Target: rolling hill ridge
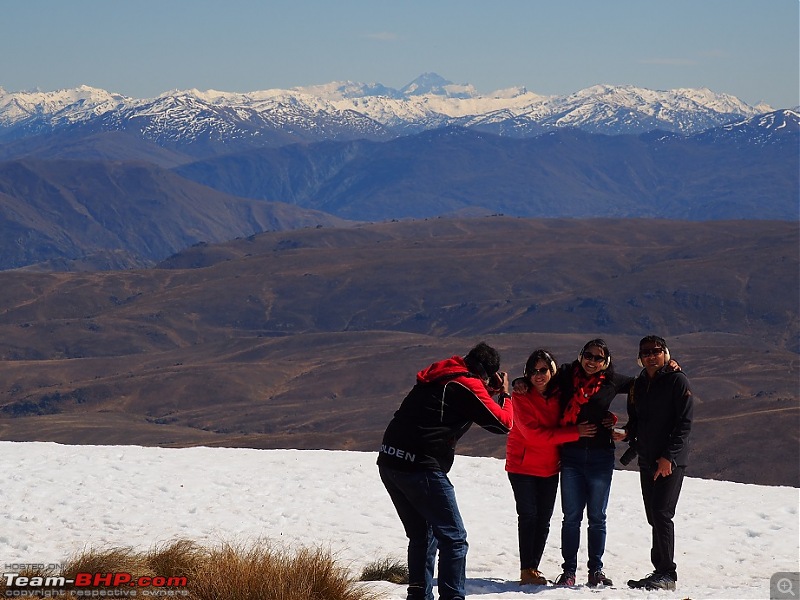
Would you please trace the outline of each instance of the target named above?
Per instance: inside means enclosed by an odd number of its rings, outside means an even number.
[[[438,219],[265,233],[218,245],[197,245],[149,269],[86,273],[0,272],[1,333],[0,438],[48,440],[73,443],[372,449],[419,368],[435,359],[463,352],[482,338],[499,347],[507,370],[518,373],[532,348],[549,347],[562,362],[572,360],[586,338],[605,336],[620,372],[634,374],[636,341],[648,332],[664,335],[691,381],[698,401],[692,475],[762,483],[798,485],[796,467],[782,458],[797,448],[798,393],[798,230],[794,223],[762,221],[573,220],[490,217],[477,219]],[[477,433],[464,439],[462,452],[502,456],[502,441]],[[619,397],[612,409],[624,415],[624,400]],[[751,431],[769,431],[769,444]]]

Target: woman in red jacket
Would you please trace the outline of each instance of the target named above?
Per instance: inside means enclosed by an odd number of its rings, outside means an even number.
[[[549,383],[558,368],[555,359],[548,350],[538,349],[531,354],[526,363],[523,378],[528,385],[515,387],[512,397],[514,405],[514,423],[507,439],[506,468],[515,498],[518,521],[518,535],[521,573],[520,584],[547,585],[547,580],[538,569],[546,543],[558,487],[560,465],[559,444],[595,435],[596,425],[585,423],[567,426],[559,426],[561,410],[557,393]],[[516,391],[527,386],[527,392]]]

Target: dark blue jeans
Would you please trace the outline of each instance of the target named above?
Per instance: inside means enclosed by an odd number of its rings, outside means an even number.
[[[530,569],[538,570],[549,533],[550,523],[557,493],[559,478],[557,474],[551,477],[542,477],[513,473],[507,473],[514,494],[518,519],[518,539],[521,570]]]
[[[590,572],[603,569],[602,559],[605,547],[606,535],[606,512],[614,466],[614,451],[610,448],[594,448],[565,446],[561,452],[561,500],[563,516],[561,535],[562,556],[564,560],[562,567],[565,572],[575,573],[577,568],[577,558],[580,541],[580,531],[583,514],[585,508],[588,520],[588,560],[587,565]]]
[[[409,540],[408,549],[408,563],[409,575],[408,600],[433,600],[433,577],[437,546],[439,551],[438,572],[438,591],[440,600],[461,600],[465,599],[466,558],[468,547],[465,528],[456,501],[454,488],[445,473],[438,471],[408,472],[379,467],[380,477],[390,496]]]

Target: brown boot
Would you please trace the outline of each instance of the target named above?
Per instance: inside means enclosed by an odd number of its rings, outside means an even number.
[[[538,570],[529,568],[521,570],[520,585],[547,585],[547,581],[545,577]]]

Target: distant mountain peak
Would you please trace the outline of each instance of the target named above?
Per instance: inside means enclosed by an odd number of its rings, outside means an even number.
[[[455,84],[435,73],[424,73],[410,83],[403,87],[400,91],[402,95],[408,97],[412,96],[433,95],[437,95],[452,98],[469,98],[478,96],[477,92],[473,86],[469,84]]]
[[[450,85],[454,83],[446,79],[435,73],[424,73],[399,90],[406,95],[420,95],[433,92],[435,90],[440,90],[445,86]]]

